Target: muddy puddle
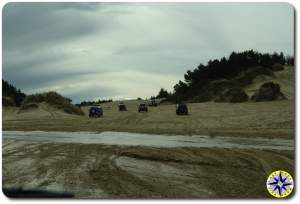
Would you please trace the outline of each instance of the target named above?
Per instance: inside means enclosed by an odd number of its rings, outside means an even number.
[[[226,148],[253,149],[262,149],[285,150],[294,150],[294,141],[285,139],[273,139],[261,138],[225,137],[217,136],[213,137],[207,136],[200,136],[164,135],[144,134],[121,132],[103,132],[99,133],[91,132],[54,132],[32,131],[3,131],[3,139],[10,139],[26,141],[44,142],[65,143],[101,144],[127,146],[135,146],[158,147],[166,148],[187,147]]]

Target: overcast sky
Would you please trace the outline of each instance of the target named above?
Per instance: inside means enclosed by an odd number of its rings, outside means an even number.
[[[294,11],[292,6],[286,3],[150,3],[9,3],[3,8],[3,78],[7,80],[28,94],[53,90],[71,98],[75,101],[111,98],[118,99],[155,96],[162,86],[170,91],[178,80],[183,80],[184,73],[189,69],[195,69],[199,63],[206,64],[208,60],[227,56],[233,51],[241,51],[252,49],[262,52],[283,52],[290,55],[294,55]]]

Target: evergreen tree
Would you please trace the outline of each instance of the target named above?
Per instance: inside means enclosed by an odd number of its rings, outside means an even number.
[[[12,85],[10,84],[6,81],[2,79],[2,94],[4,97],[8,97],[12,98],[15,102],[17,106],[20,106],[22,102],[26,96],[24,93],[22,93],[20,89],[18,89]]]

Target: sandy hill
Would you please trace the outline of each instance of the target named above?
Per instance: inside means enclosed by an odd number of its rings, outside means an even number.
[[[294,98],[295,78],[294,67],[292,66],[285,66],[285,69],[281,71],[274,72],[274,77],[272,77],[264,75],[260,75],[258,76],[254,79],[252,84],[245,87],[245,89],[246,93],[250,96],[252,96],[256,90],[258,90],[261,85],[267,82],[274,82],[279,84],[281,89],[281,91],[288,99],[293,100]]]
[[[103,117],[99,118],[88,118],[88,114],[89,106],[81,107],[81,110],[85,113],[84,116],[80,115],[69,114],[58,108],[43,102],[37,105],[30,105],[26,110],[22,110],[15,107],[3,107],[3,130],[35,130],[58,131],[117,131],[164,134],[201,135],[241,136],[283,138],[294,138],[294,67],[286,67],[286,70],[275,72],[275,77],[258,76],[251,85],[246,87],[246,90],[249,95],[259,88],[262,83],[269,81],[273,81],[280,84],[283,93],[287,96],[287,100],[259,102],[229,103],[218,103],[214,102],[192,103],[188,103],[189,112],[189,116],[176,116],[175,111],[175,104],[164,103],[155,107],[149,107],[148,113],[138,113],[138,105],[143,101],[135,100],[123,100],[129,111],[119,111],[118,108],[119,101],[115,101],[101,104],[104,111]]]
[[[70,103],[70,100],[66,98],[55,92],[46,92],[48,93],[35,94],[26,96],[22,103],[20,107],[16,107],[12,106],[3,108],[3,120],[18,119],[18,120],[22,119],[45,118],[57,118],[84,115],[83,111],[81,109]]]
[[[28,120],[37,118],[42,119],[61,118],[80,117],[76,115],[69,114],[60,109],[54,107],[44,102],[42,102],[33,107],[23,110],[17,107],[7,107],[3,108],[2,117],[3,115],[3,120]]]

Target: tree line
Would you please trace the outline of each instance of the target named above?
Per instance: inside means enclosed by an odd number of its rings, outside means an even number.
[[[184,75],[184,81],[179,80],[179,82],[175,85],[172,93],[167,92],[163,87],[159,92],[157,96],[159,98],[167,98],[172,101],[187,100],[198,95],[200,92],[204,92],[210,82],[215,80],[224,79],[231,79],[235,77],[240,73],[259,66],[266,67],[272,69],[272,66],[277,63],[283,65],[294,65],[294,57],[290,56],[285,56],[281,51],[280,53],[274,52],[273,54],[265,53],[261,53],[251,50],[241,52],[232,52],[228,58],[223,57],[220,59],[209,60],[206,65],[200,63],[196,68],[192,70],[188,70]]]
[[[111,102],[114,100],[110,99],[104,100],[106,99],[102,100],[100,99],[97,101],[83,101],[80,103],[75,105],[80,106],[91,106],[100,104],[105,103]]]
[[[26,96],[26,94],[25,94],[19,89],[10,84],[6,81],[2,79],[2,96],[5,97],[9,97],[13,100],[14,100],[17,106],[20,106],[22,102]]]

